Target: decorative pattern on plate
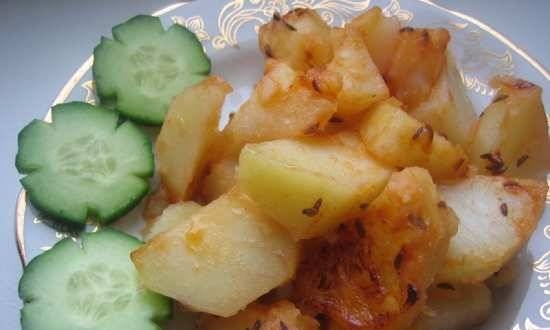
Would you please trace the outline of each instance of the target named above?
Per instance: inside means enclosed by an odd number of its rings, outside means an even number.
[[[550,301],[547,301],[541,306],[539,310],[540,316],[546,320],[550,321]]]
[[[450,30],[453,35],[453,42],[460,51],[455,55],[460,66],[459,72],[465,87],[479,94],[484,95],[493,96],[496,91],[488,85],[489,79],[496,75],[513,75],[515,69],[511,52],[507,49],[500,53],[488,49],[482,45],[484,32],[475,27],[470,28],[470,24],[466,22],[446,22],[445,26]]]
[[[220,12],[218,18],[218,22],[219,34],[212,39],[212,46],[216,49],[222,49],[228,46],[233,47],[238,46],[238,40],[237,36],[240,29],[245,25],[252,23],[257,23],[254,27],[256,32],[259,26],[270,20],[275,12],[284,13],[288,12],[291,8],[309,8],[317,10],[325,21],[329,24],[338,25],[342,25],[356,13],[366,10],[370,4],[370,0],[232,0],[225,5]]]
[[[537,277],[540,282],[539,286],[544,289],[543,291],[545,295],[550,295],[550,251],[548,251],[538,259],[538,260],[534,262],[533,267],[534,271],[539,274]],[[550,240],[550,224],[544,228],[543,232],[546,239]],[[550,313],[549,316],[550,319]]]
[[[534,272],[538,273],[537,278],[540,282],[539,285],[543,290],[544,295],[550,295],[550,250],[541,256],[538,260],[534,262],[533,267]],[[515,325],[512,330],[550,330],[550,327],[541,327],[533,323],[530,318],[526,318],[524,322],[524,328],[521,328],[520,324]],[[550,300],[548,300],[540,306],[539,310],[539,314],[541,318],[545,320],[550,321]],[[550,225],[546,225],[543,230],[543,233],[546,239],[550,241]]]
[[[180,16],[172,16],[171,19],[175,24],[181,25],[187,28],[191,31],[196,34],[197,38],[202,41],[210,40],[210,34],[206,31],[205,26],[205,22],[201,16],[194,16],[187,18]]]
[[[407,10],[402,9],[398,0],[391,0],[389,4],[385,7],[383,9],[383,14],[389,17],[394,16],[396,16],[398,20],[402,23],[406,23],[411,22],[414,16],[412,12]]]
[[[95,105],[98,103],[97,102],[95,94],[95,84],[93,80],[88,80],[81,84],[82,89],[83,88],[84,88],[86,93],[84,101],[90,104]]]
[[[463,69],[459,69],[459,72],[462,82],[466,88],[472,90],[476,93],[483,95],[493,96],[497,92],[492,88],[486,83],[482,82],[476,77],[467,73]]]
[[[550,330],[550,328],[546,327],[541,327],[537,325],[536,325],[528,318],[526,318],[524,323],[524,327],[523,328],[518,324],[517,324],[511,329],[514,330]]]

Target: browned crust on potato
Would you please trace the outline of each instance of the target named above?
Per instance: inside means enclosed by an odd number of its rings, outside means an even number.
[[[454,231],[455,219],[449,208],[438,207],[439,200],[426,170],[409,168],[393,175],[383,193],[368,207],[364,218],[352,220],[342,225],[330,237],[311,240],[305,243],[302,261],[298,269],[294,285],[294,300],[305,313],[311,315],[323,314],[343,329],[400,329],[409,325],[420,311],[426,300],[426,290],[431,283],[435,272],[442,262],[450,237]]]

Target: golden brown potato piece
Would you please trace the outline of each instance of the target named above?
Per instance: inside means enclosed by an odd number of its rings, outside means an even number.
[[[367,209],[364,219],[355,220],[340,226],[337,232],[327,238],[311,240],[305,244],[302,261],[298,269],[294,284],[294,300],[303,312],[309,315],[324,314],[341,329],[408,329],[425,304],[427,288],[431,285],[435,274],[444,261],[450,238],[456,231],[456,217],[445,208],[440,207],[439,196],[428,172],[420,168],[408,168],[400,172],[394,173],[384,191]]]
[[[429,170],[430,174],[437,180],[458,178],[464,176],[467,170],[468,159],[465,153],[460,146],[454,145],[432,129],[431,126],[423,124],[402,110],[393,98],[377,105],[366,114],[362,120],[360,128],[360,133],[368,151],[376,158],[388,165],[396,167],[421,166]]]
[[[414,108],[424,101],[428,99],[432,89],[445,65],[447,45],[450,39],[450,35],[446,29],[416,29],[409,27],[405,27],[400,30],[400,40],[387,75],[387,81],[391,94],[404,103],[404,108],[407,110]]]
[[[340,143],[319,137],[297,140],[278,140],[255,144],[247,144],[240,153],[239,164],[238,184],[266,213],[288,230],[295,240],[305,239],[323,235],[335,228],[349,216],[360,213],[365,205],[377,197],[384,188],[391,173],[389,169],[381,165],[366,154],[358,153]]]
[[[451,185],[442,185],[438,187],[443,200],[455,211],[460,221],[457,235],[452,238],[445,264],[438,274],[438,280],[443,282],[462,283],[476,283],[486,279],[496,272],[515,255],[525,245],[536,226],[544,209],[547,187],[545,183],[532,180],[513,180],[501,177],[475,176]]]
[[[382,10],[378,7],[374,7],[353,19],[348,25],[359,32],[365,42],[371,57],[378,68],[379,72],[383,75],[387,73],[390,67],[392,59],[392,55],[394,54],[399,43],[399,36],[400,24],[396,16],[388,17],[384,16]]]
[[[332,60],[326,67],[314,69],[308,72],[308,77],[313,81],[313,86],[323,94],[335,99],[338,105],[337,116],[342,117],[352,116],[362,112],[374,104],[389,97],[389,91],[376,66],[370,56],[367,48],[360,34],[351,28],[334,33],[343,35],[335,37],[334,48],[334,56]]]
[[[266,62],[266,73],[257,85],[251,97],[234,116],[223,132],[226,137],[224,145],[225,152],[237,157],[243,145],[247,143],[259,142],[283,138],[290,138],[312,134],[323,128],[327,122],[336,111],[336,104],[316,91],[304,75],[295,71],[284,63],[271,60]]]
[[[486,280],[486,284],[492,289],[497,289],[499,288],[511,286],[520,274],[521,267],[520,262],[518,257],[514,257],[509,261],[489,278]]]
[[[477,117],[472,104],[467,95],[459,73],[452,58],[448,55],[446,64],[433,88],[429,98],[410,111],[410,115],[422,122],[428,124],[436,131],[447,136],[449,140],[466,148],[473,124],[476,122]]]
[[[208,166],[207,175],[202,180],[201,185],[200,198],[206,202],[210,202],[216,199],[223,194],[229,191],[236,183],[236,171],[238,163],[237,159],[231,158],[225,158]]]
[[[267,57],[276,59],[286,63],[296,70],[305,71],[311,67],[324,65],[330,61],[333,55],[329,37],[331,29],[315,11],[311,9],[299,8],[289,12],[282,17],[276,13],[270,22],[260,27],[259,34],[259,38],[260,48]]]
[[[247,308],[236,315],[229,318],[223,318],[210,315],[204,315],[199,319],[197,330],[244,330],[248,329],[259,330],[319,330],[319,323],[311,317],[303,315],[293,304],[285,300],[268,305],[263,305],[255,303],[251,304]]]
[[[155,221],[157,217],[161,215],[164,209],[170,205],[170,202],[167,190],[161,185],[148,196],[144,206],[143,215],[144,218],[147,223]]]
[[[512,177],[529,178],[546,180],[546,175],[550,167],[550,140],[548,134],[548,127],[547,118],[541,98],[541,88],[527,81],[507,76],[493,78],[491,86],[500,89],[492,104],[487,107],[480,119],[474,132],[469,152],[470,158],[482,173],[497,175],[501,174]]]
[[[221,108],[224,102],[225,96],[232,91],[231,86],[221,78],[212,75],[198,84],[187,88],[173,99],[156,142],[157,164],[163,186],[166,188],[171,201],[183,201],[189,198],[193,192],[193,181],[203,170],[205,154],[218,134],[218,126]]]
[[[202,207],[198,204],[192,201],[188,201],[169,205],[169,206],[164,209],[160,216],[159,216],[152,221],[147,222],[142,232],[142,234],[144,241],[149,241],[155,236],[170,229],[187,220]]]
[[[180,224],[160,234],[131,254],[141,283],[147,288],[173,298],[190,310],[205,312],[225,317],[232,316],[264,294],[286,282],[293,277],[298,260],[298,248],[288,233],[281,227],[266,216],[248,197],[237,190],[233,190],[194,213],[190,218],[182,219]]]
[[[329,135],[326,136],[327,141],[331,141],[337,144],[339,144],[353,151],[358,154],[369,155],[368,151],[359,134],[356,130],[343,130],[335,134]]]
[[[480,324],[489,317],[492,305],[491,291],[483,283],[466,285],[441,283],[431,287],[428,291],[428,298],[427,305],[424,311],[415,322],[413,326],[410,330],[461,330],[470,329],[475,326]]]

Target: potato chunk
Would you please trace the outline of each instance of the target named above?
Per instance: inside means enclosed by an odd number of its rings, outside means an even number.
[[[313,85],[323,94],[336,99],[338,106],[337,115],[340,117],[348,117],[359,113],[367,109],[373,104],[389,97],[389,91],[385,83],[376,66],[370,56],[366,45],[358,32],[350,28],[342,31],[342,36],[335,37],[334,56],[331,62],[325,68],[313,69],[308,72],[308,76],[313,80]]]
[[[432,89],[439,77],[444,67],[446,58],[446,50],[450,37],[449,32],[445,29],[414,29],[410,27],[405,27],[400,30],[400,40],[392,60],[390,68],[387,75],[388,86],[392,95],[404,103],[404,107],[407,111],[417,106],[428,98]]]
[[[229,318],[222,318],[209,315],[204,315],[198,322],[198,330],[243,330],[247,329],[270,330],[319,330],[319,323],[313,318],[302,314],[290,301],[282,300],[267,306],[255,303],[251,304],[247,308],[236,315]]]
[[[547,189],[545,183],[529,180],[512,180],[500,177],[474,176],[453,185],[440,185],[439,190],[443,199],[456,213],[460,221],[457,235],[452,239],[445,264],[438,275],[438,280],[445,282],[464,283],[475,283],[486,279],[496,272],[518,252],[527,241],[535,228],[544,209],[544,205]]]
[[[164,209],[161,215],[152,221],[149,221],[144,228],[142,232],[144,240],[148,241],[155,236],[172,228],[181,223],[186,221],[196,212],[202,207],[195,202],[189,201],[187,202],[180,202],[176,204],[173,204]]]
[[[355,130],[350,129],[346,129],[330,135],[326,135],[327,141],[331,141],[335,143],[339,144],[359,154],[369,155],[366,147],[361,138],[360,134]]]
[[[349,215],[360,212],[362,206],[371,201],[382,191],[390,175],[389,170],[371,159],[366,155],[358,153],[340,144],[320,139],[311,138],[302,140],[279,140],[245,146],[240,156],[238,182],[241,187],[247,193],[276,221],[286,228],[296,240],[314,237],[325,233],[338,226]]]
[[[233,190],[196,212],[186,221],[167,231],[158,235],[145,245],[132,253],[132,258],[142,282],[146,288],[173,298],[191,310],[205,312],[224,317],[232,316],[262,295],[290,279],[294,274],[298,257],[298,249],[288,233],[276,223],[267,218],[247,196],[236,190]]]
[[[470,158],[481,172],[495,175],[502,174],[512,177],[529,178],[546,180],[546,175],[550,167],[550,143],[547,119],[541,98],[541,88],[529,82],[511,77],[506,76],[494,78],[490,85],[500,89],[492,104],[488,106],[477,124],[469,151]]]
[[[435,84],[428,99],[409,111],[410,115],[422,122],[428,124],[438,132],[447,136],[449,140],[464,147],[467,146],[468,141],[473,124],[476,122],[477,117],[472,104],[467,95],[459,73],[452,59],[448,56],[445,68],[441,73],[439,78]]]
[[[388,71],[391,64],[393,54],[394,54],[399,43],[399,36],[400,24],[396,16],[388,17],[384,16],[382,10],[378,7],[373,7],[364,13],[352,19],[348,25],[359,32],[363,38],[370,54],[380,73],[384,76]]]
[[[435,274],[444,261],[450,238],[456,231],[456,219],[453,213],[438,206],[440,199],[429,173],[422,168],[409,168],[393,174],[381,195],[375,199],[367,209],[364,218],[352,221],[340,226],[336,232],[326,238],[318,238],[305,243],[302,259],[294,283],[294,301],[303,312],[309,315],[325,314],[340,329],[367,329],[371,330],[407,329],[422,310],[427,298],[426,290],[432,283]]]
[[[379,160],[389,165],[396,167],[421,166],[429,170],[430,174],[437,180],[461,177],[466,173],[468,161],[466,155],[460,146],[454,145],[432,129],[430,125],[425,125],[418,121],[402,110],[394,100],[390,100],[381,103],[367,113],[362,120],[360,127],[360,133],[368,151]]]
[[[336,104],[316,91],[302,73],[297,72],[282,62],[268,61],[266,65],[266,73],[257,85],[251,97],[234,116],[224,131],[227,138],[224,144],[227,153],[237,155],[244,144],[284,138],[291,138],[311,134],[323,128],[327,122],[336,111]]]
[[[453,284],[442,283],[431,287],[428,291],[428,299],[426,309],[415,322],[411,330],[459,330],[470,329],[475,326],[480,324],[489,317],[492,305],[492,299],[490,290],[483,284],[458,285]]]
[[[144,208],[142,214],[144,219],[147,223],[155,221],[162,213],[164,209],[170,205],[170,198],[166,189],[161,184],[147,197]]]
[[[202,180],[201,185],[200,198],[207,202],[211,202],[230,190],[236,184],[236,171],[238,160],[233,158],[224,158],[208,166],[207,175]]]
[[[288,12],[281,18],[277,13],[270,22],[261,26],[259,32],[259,40],[260,48],[267,57],[276,59],[286,63],[296,70],[305,71],[311,67],[324,65],[330,61],[332,57],[332,49],[330,46],[330,28],[317,13],[315,10],[302,8],[298,8]]]
[[[167,191],[171,201],[184,201],[192,194],[193,182],[196,175],[202,171],[205,153],[216,137],[221,108],[226,95],[232,91],[230,85],[219,77],[212,76],[193,86],[187,88],[173,99],[157,140],[156,146],[158,170],[163,184]]]
[[[497,289],[505,287],[511,286],[518,277],[520,273],[522,267],[518,256],[517,256],[509,261],[489,278],[484,282],[492,289]]]

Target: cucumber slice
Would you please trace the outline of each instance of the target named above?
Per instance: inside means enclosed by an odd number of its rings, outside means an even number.
[[[111,106],[132,120],[145,124],[160,125],[163,121],[171,99],[186,87],[197,83],[203,79],[210,73],[211,64],[196,36],[182,25],[173,25],[165,32],[158,17],[139,15],[111,29],[115,40],[102,37],[100,44],[94,50],[93,74],[99,97],[102,105]]]
[[[26,175],[21,181],[35,207],[53,218],[74,226],[83,226],[88,218],[92,217],[105,224],[116,219],[125,214],[139,202],[149,189],[148,178],[153,175],[154,163],[151,143],[146,135],[130,122],[124,122],[118,127],[119,117],[117,113],[79,101],[55,106],[52,110],[53,120],[51,124],[35,120],[25,127],[18,135],[19,149],[16,158],[16,166],[19,172]]]
[[[82,247],[68,238],[57,243],[52,249],[33,259],[25,269],[19,284],[19,295],[24,304],[21,314],[22,330],[118,330],[122,329],[143,330],[156,330],[161,328],[155,323],[170,317],[171,308],[169,299],[140,287],[137,277],[137,273],[128,255],[140,246],[141,242],[133,237],[113,229],[104,229],[95,233],[86,233],[81,236]]]

